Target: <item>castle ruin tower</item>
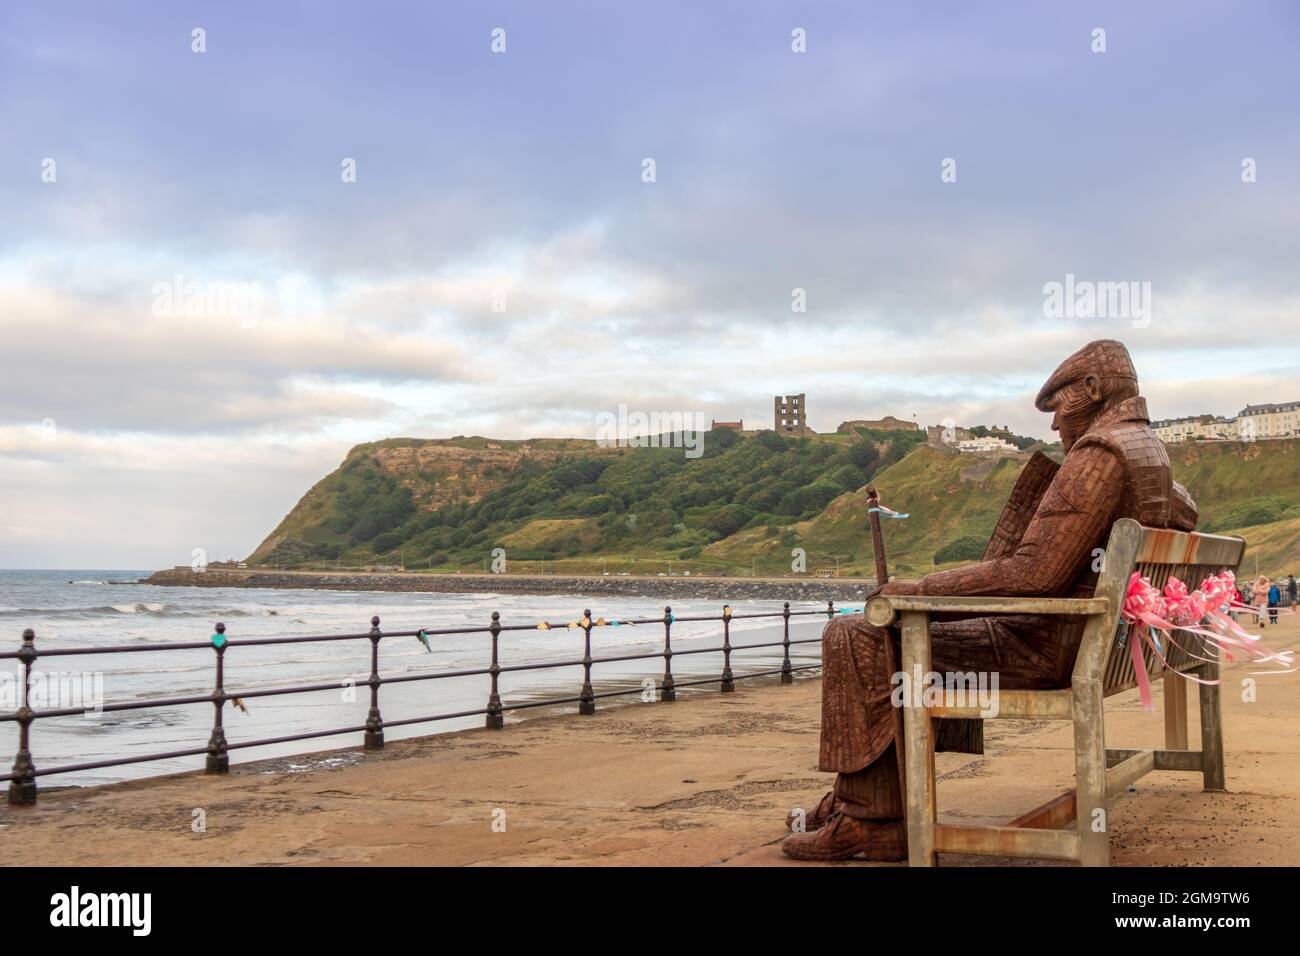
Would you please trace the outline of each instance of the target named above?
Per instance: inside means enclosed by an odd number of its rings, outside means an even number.
[[[805,394],[774,396],[774,430],[779,434],[785,435],[802,436],[808,433],[806,415]]]

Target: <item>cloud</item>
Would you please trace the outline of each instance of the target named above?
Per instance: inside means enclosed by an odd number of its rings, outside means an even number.
[[[189,53],[187,20],[147,7],[104,11],[74,1],[50,12],[14,9],[0,35],[0,111],[7,142],[0,164],[0,349],[0,513],[13,523],[0,560],[68,563],[181,560],[208,535],[242,555],[354,441],[401,435],[592,435],[597,413],[627,406],[767,423],[773,395],[804,391],[815,428],[891,414],[920,421],[992,422],[1046,437],[1032,394],[1060,360],[1091,338],[1118,337],[1130,346],[1153,414],[1231,413],[1248,401],[1289,400],[1299,376],[1300,297],[1294,292],[1294,223],[1300,211],[1299,133],[1288,122],[1300,67],[1290,48],[1296,18],[1284,4],[1183,15],[1171,5],[1102,5],[1111,51],[1090,52],[1091,23],[1052,5],[958,4],[872,9],[835,1],[800,11],[809,53],[790,52],[791,11],[779,5],[506,7],[511,52],[492,56],[481,11],[462,3],[427,9],[378,5],[359,20],[326,3],[317,17],[233,2],[208,11],[209,54]],[[1042,287],[1065,278],[1151,283],[1153,320],[1047,318]],[[208,290],[238,282],[261,292],[251,318],[207,295],[199,309],[156,310],[157,292],[179,276]],[[58,182],[40,182],[44,158],[57,159]],[[1242,158],[1257,160],[1258,181],[1241,182]],[[342,159],[357,160],[357,182],[341,182]],[[956,159],[957,182],[940,182],[943,159]],[[641,181],[643,158],[656,159],[657,181]],[[807,311],[791,312],[792,289],[806,295]]]
[[[58,428],[51,441],[38,428],[0,427],[0,567],[39,567],[141,569],[189,563],[191,549],[202,546],[212,560],[245,556],[312,484],[339,463],[338,443],[331,440],[287,440],[250,443],[244,439],[130,434],[98,437]]]
[[[296,427],[311,429],[341,419],[380,420],[391,415],[391,404],[381,398],[359,394],[350,387],[357,382],[472,382],[478,375],[459,344],[427,334],[397,333],[327,315],[155,315],[146,296],[154,285],[141,283],[133,300],[94,301],[56,289],[0,284],[0,332],[3,336],[8,373],[0,379],[1,421],[38,421],[48,417],[72,423],[80,430],[151,431],[233,431]]]

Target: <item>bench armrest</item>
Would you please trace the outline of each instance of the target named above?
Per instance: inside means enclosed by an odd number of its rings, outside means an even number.
[[[892,624],[900,612],[920,611],[929,612],[987,614],[1046,614],[1084,616],[1104,614],[1109,608],[1106,598],[984,597],[907,595],[882,595],[870,599],[863,610],[869,624],[882,627]]]

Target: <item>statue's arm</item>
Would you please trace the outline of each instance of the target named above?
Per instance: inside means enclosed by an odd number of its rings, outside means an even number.
[[[1175,480],[1172,484],[1170,527],[1183,531],[1194,531],[1199,517],[1198,507],[1184,486]]]
[[[1016,550],[1004,557],[927,575],[908,592],[933,595],[965,595],[1042,596],[1063,594],[1089,559],[1090,551],[1104,535],[1123,489],[1124,468],[1116,454],[1102,445],[1089,445],[1072,450],[1043,496]]]

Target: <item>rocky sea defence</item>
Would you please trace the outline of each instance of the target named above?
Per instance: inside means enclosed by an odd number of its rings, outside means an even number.
[[[174,587],[263,588],[454,593],[577,594],[730,600],[754,599],[787,600],[791,602],[832,601],[839,605],[861,601],[875,583],[869,578],[747,578],[613,575],[595,576],[496,574],[333,572],[311,572],[247,569],[207,569],[203,571],[175,568],[156,572],[139,583]]]

